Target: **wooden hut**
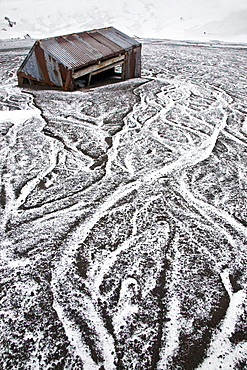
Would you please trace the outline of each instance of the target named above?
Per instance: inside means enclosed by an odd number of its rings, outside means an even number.
[[[75,89],[78,79],[84,79],[89,86],[92,75],[108,72],[109,74],[114,73],[116,66],[120,67],[121,79],[124,80],[141,76],[141,44],[137,41],[118,30],[113,27],[100,29],[94,30],[62,36],[54,37],[36,41],[17,72],[18,80],[18,85],[29,84],[55,86],[60,87],[65,90],[71,91]]]

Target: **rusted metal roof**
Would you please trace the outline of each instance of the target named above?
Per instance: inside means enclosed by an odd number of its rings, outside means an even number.
[[[97,62],[123,53],[133,47],[137,47],[141,44],[134,39],[126,35],[113,27],[110,27],[101,29],[61,36],[45,39],[39,41],[41,48],[47,52],[56,60],[62,63],[70,69],[75,70],[87,65],[93,64]]]
[[[140,45],[140,43],[136,40],[130,37],[118,30],[113,27],[108,27],[110,28],[106,28],[98,30],[98,32],[104,36],[109,40],[115,43],[120,47],[125,50],[127,50],[133,47],[141,46]]]

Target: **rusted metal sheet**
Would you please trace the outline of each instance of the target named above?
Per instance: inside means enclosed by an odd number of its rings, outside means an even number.
[[[90,35],[91,36],[100,43],[104,45],[112,51],[112,53],[118,53],[122,51],[124,49],[118,45],[107,38],[99,32],[91,32]]]
[[[90,33],[86,32],[81,33],[64,36],[39,41],[41,46],[41,47],[51,53],[54,58],[61,61],[67,66],[75,69],[85,64],[88,64],[96,60],[105,59],[124,50],[119,46],[99,33],[97,32]]]
[[[115,66],[117,62],[122,63],[122,78],[126,79],[140,76],[141,68],[141,44],[137,41],[112,27],[45,39],[36,42],[21,66],[18,71],[18,82],[28,79],[32,83],[38,83],[59,86],[66,90],[70,90],[74,88],[74,79],[82,76],[86,74],[99,73],[104,70]]]
[[[59,64],[59,68],[63,83],[63,89],[68,90],[73,90],[74,86],[74,82],[72,78],[72,71],[67,68],[67,67],[62,64]]]
[[[124,80],[136,77],[140,77],[141,75],[141,44],[139,47],[128,50],[125,55],[125,64],[123,74],[123,78]]]
[[[44,54],[46,62],[48,72],[50,81],[56,86],[63,87],[63,82],[59,67],[59,63],[47,53],[45,52]]]
[[[67,37],[60,37],[56,39],[59,44],[66,52],[70,54],[71,58],[71,62],[70,65],[72,68],[76,68],[80,66],[85,64],[85,58],[83,50],[77,46],[74,42]],[[95,59],[96,58],[92,59],[95,60]]]
[[[135,62],[134,77],[141,77],[141,45],[138,47],[133,49],[135,54],[134,59],[135,57]]]
[[[130,50],[126,53],[125,66],[125,73],[124,78],[125,80],[128,79],[132,78],[132,74],[134,74],[132,72],[134,67],[132,61],[132,49]]]
[[[111,41],[115,43],[120,47],[125,50],[133,47],[137,47],[140,46],[140,43],[134,39],[130,37],[118,30],[112,27],[108,27],[110,28],[104,28],[97,31]]]
[[[57,42],[56,38],[52,38],[52,39],[41,40],[40,43],[41,47],[49,53],[57,60],[61,62],[68,67],[73,67],[73,65],[76,65],[76,61],[73,57],[68,51],[61,47],[59,43]]]
[[[98,41],[92,36],[88,33],[87,32],[82,34],[78,33],[78,34],[92,49],[92,53],[94,49],[95,50],[96,50],[102,54],[101,58],[105,58],[110,57],[114,54],[110,48],[110,47],[107,46],[103,44]]]
[[[84,51],[91,59],[92,60],[97,60],[102,58],[104,54],[99,50],[88,43],[85,38],[87,34],[87,32],[84,32],[76,34],[72,35],[75,36],[78,40],[79,41],[81,46],[80,47],[84,53]]]
[[[80,60],[81,60],[83,65],[86,65],[91,63],[95,61],[95,59],[99,59],[102,58],[102,53],[101,53],[95,49],[92,53],[92,48],[83,40],[78,36],[80,35],[73,34],[68,36],[67,35],[66,39],[71,42],[79,49],[81,54],[80,56]]]
[[[53,83],[51,81],[49,75],[45,58],[45,54],[43,49],[41,48],[39,44],[37,44],[34,52],[39,65],[39,67],[41,71],[44,78],[42,79],[50,85]]]
[[[29,57],[26,63],[21,70],[21,71],[37,80],[44,80],[44,77],[38,63],[35,53],[32,53]]]

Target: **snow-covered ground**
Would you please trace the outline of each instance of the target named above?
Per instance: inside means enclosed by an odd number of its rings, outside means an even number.
[[[246,286],[247,196],[247,115],[246,50],[192,45],[174,45],[158,40],[143,40],[142,78],[73,92],[17,87],[16,72],[28,49],[1,50],[0,133],[1,243],[0,247],[1,287],[0,313],[1,317],[0,369],[82,369],[86,370],[145,369],[213,369],[245,369],[247,365],[246,331],[247,307]]]

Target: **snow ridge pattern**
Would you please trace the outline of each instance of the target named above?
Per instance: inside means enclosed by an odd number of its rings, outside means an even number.
[[[0,369],[84,369],[88,370],[147,369],[243,369],[247,366],[246,329],[246,268],[247,210],[246,206],[247,176],[247,143],[246,52],[241,49],[172,45],[154,40],[143,43],[142,78],[70,92],[49,89],[21,88],[16,86],[15,72],[25,56],[25,49],[0,52],[2,61],[0,101],[1,160],[1,290],[0,310],[1,314]]]

